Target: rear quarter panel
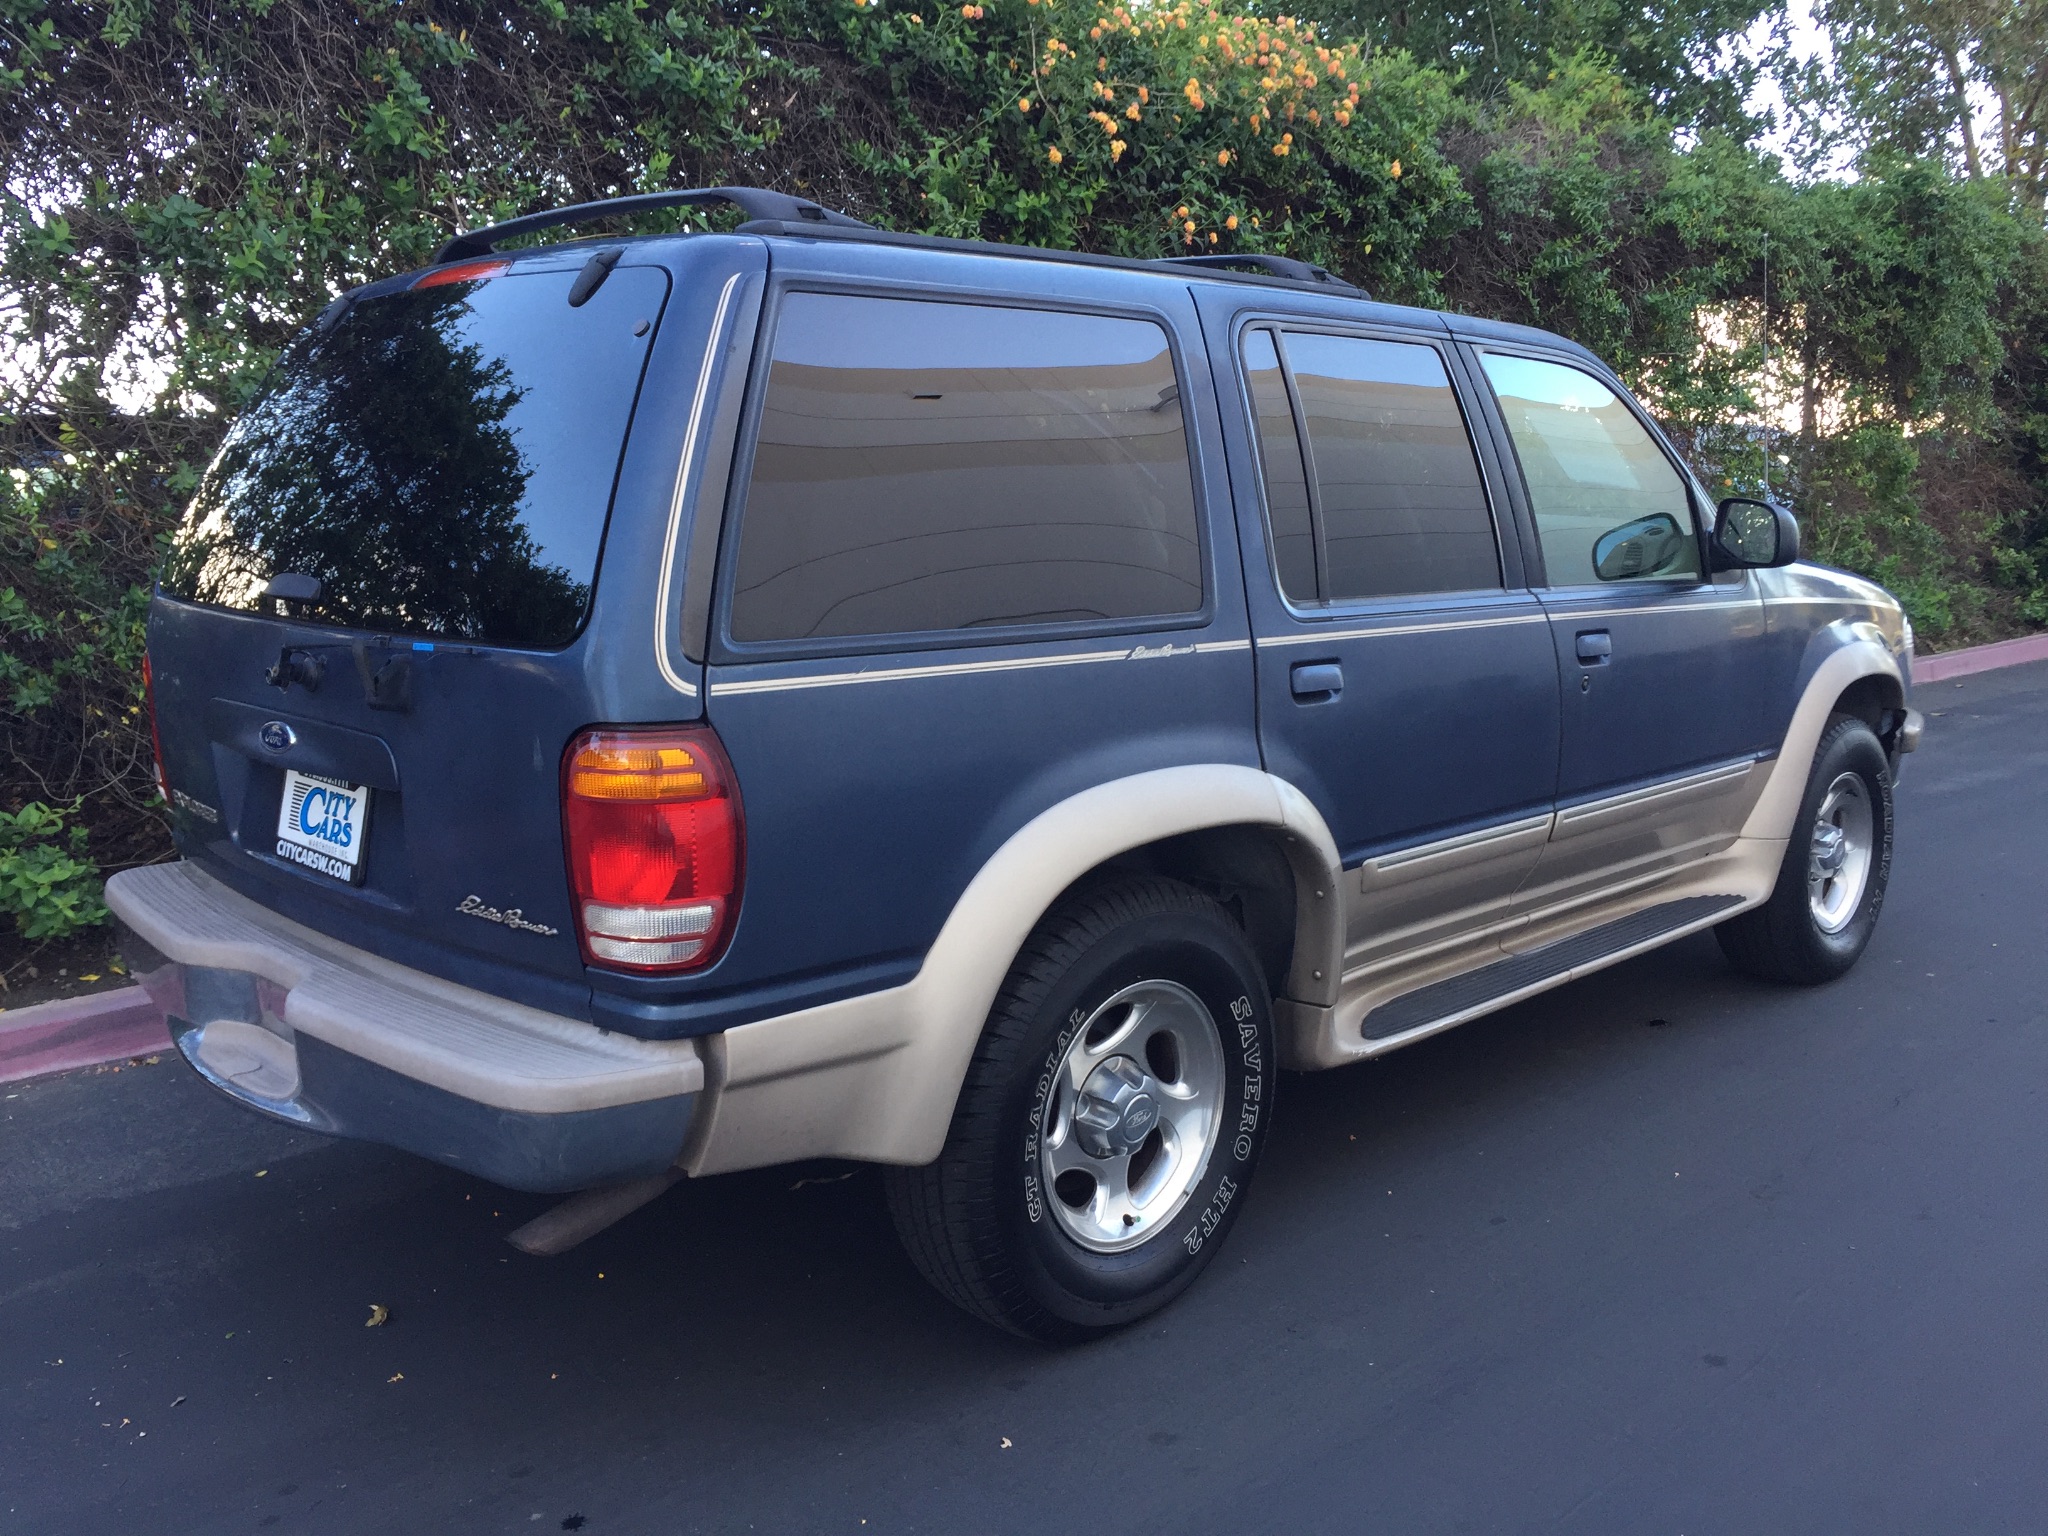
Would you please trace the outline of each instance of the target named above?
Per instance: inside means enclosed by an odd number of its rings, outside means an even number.
[[[713,639],[708,713],[734,764],[747,819],[746,889],[731,949],[713,972],[646,1027],[691,1032],[718,994],[745,988],[749,1002],[721,1022],[908,980],[973,876],[1014,831],[1052,804],[1099,783],[1154,769],[1207,762],[1257,766],[1251,659],[1229,491],[1219,441],[1214,391],[1186,283],[1164,277],[856,246],[830,246],[815,255],[776,245],[777,282],[894,281],[971,300],[1058,304],[1158,320],[1173,338],[1203,539],[1204,613],[1098,633],[962,645],[958,634],[918,648],[754,660]],[[733,529],[728,525],[721,559],[732,559]]]

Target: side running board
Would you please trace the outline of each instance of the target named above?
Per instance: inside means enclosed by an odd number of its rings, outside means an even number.
[[[1740,905],[1742,898],[1732,895],[1704,895],[1663,903],[1553,943],[1432,984],[1387,1001],[1366,1016],[1361,1031],[1367,1041],[1386,1040],[1418,1028],[1478,1012],[1509,997],[1708,918],[1716,912]]]

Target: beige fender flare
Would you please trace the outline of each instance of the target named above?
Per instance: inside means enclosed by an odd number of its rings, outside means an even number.
[[[1287,992],[1307,1003],[1334,1002],[1343,944],[1340,860],[1327,826],[1311,803],[1293,786],[1254,767],[1210,763],[1157,770],[1097,785],[1045,810],[1012,835],[983,866],[958,900],[915,977],[897,987],[730,1029],[707,1040],[712,1087],[681,1162],[698,1176],[825,1155],[915,1166],[935,1158],[943,1145],[961,1084],[995,995],[1026,937],[1063,890],[1106,859],[1167,837],[1235,824],[1278,828],[1296,884],[1296,944]]]
[[[1903,697],[1906,688],[1899,663],[1874,626],[1859,624],[1848,626],[1851,637],[1822,662],[1805,686],[1769,779],[1753,806],[1740,834],[1741,838],[1783,843],[1790,837],[1818,745],[1834,705],[1854,682],[1869,676],[1885,676],[1899,685]]]

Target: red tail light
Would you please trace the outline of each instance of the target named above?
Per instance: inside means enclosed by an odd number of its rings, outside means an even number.
[[[153,689],[151,664],[146,650],[142,662],[142,679],[144,684],[145,700],[154,755],[156,784],[167,806],[172,802],[164,764],[164,756]]]
[[[579,934],[586,959],[598,965],[641,972],[672,972],[703,968],[722,953],[736,916],[743,859],[743,822],[732,770],[713,733],[706,728],[587,731],[571,742],[564,759],[564,831]]]

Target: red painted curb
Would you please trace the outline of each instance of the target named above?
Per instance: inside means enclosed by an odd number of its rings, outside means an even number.
[[[10,1083],[136,1056],[167,1052],[171,1044],[164,1016],[139,985],[77,998],[62,999],[17,1010],[0,1011],[0,1083]]]
[[[1940,681],[2004,667],[2048,660],[2048,634],[2041,634],[1923,657],[1915,657],[1912,670],[1913,681],[1917,684]]]

